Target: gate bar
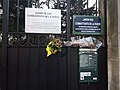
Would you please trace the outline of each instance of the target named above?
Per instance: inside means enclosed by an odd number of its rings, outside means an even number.
[[[71,88],[71,83],[70,76],[71,78],[70,73],[70,69],[71,71],[70,66],[70,47],[67,47],[67,63],[66,67],[67,71],[67,90],[70,90]],[[70,1],[72,0],[67,0],[67,39],[69,42],[70,38]]]
[[[3,0],[3,18],[2,22],[3,20],[2,25],[2,32],[3,36],[2,39],[3,37],[2,44],[2,58],[3,72],[2,85],[2,90],[7,90],[7,35],[8,29],[9,15],[9,0]]]

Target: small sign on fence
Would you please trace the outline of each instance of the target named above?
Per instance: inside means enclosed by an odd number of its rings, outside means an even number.
[[[97,82],[98,80],[98,72],[97,57],[97,49],[79,49],[79,77],[80,75],[79,79],[80,77],[79,81],[82,82]]]
[[[103,25],[101,17],[97,16],[86,16],[74,15],[73,18],[73,32],[74,34],[89,35],[102,35],[103,33]]]
[[[61,32],[61,10],[57,9],[47,9],[31,8],[25,8],[25,32],[28,33],[49,33],[60,34]]]

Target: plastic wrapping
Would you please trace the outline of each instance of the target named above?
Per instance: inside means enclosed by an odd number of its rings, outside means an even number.
[[[77,47],[78,46],[82,48],[82,47],[93,48],[97,49],[101,47],[102,46],[102,42],[100,40],[93,37],[84,37],[82,38],[78,37],[80,38],[71,37],[71,41],[64,41],[64,45],[67,46],[73,46]]]

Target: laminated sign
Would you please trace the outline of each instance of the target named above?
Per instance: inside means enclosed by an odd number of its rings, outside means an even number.
[[[97,82],[98,80],[98,73],[97,58],[97,49],[79,49],[79,81],[82,82]]]
[[[57,9],[47,9],[31,8],[25,8],[25,32],[28,33],[49,33],[60,34],[61,32],[61,10]]]
[[[103,33],[103,25],[101,17],[97,16],[86,16],[74,15],[73,18],[73,32],[74,34],[89,35],[102,35]]]

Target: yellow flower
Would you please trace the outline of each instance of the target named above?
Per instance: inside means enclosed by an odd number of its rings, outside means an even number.
[[[52,54],[51,49],[48,45],[46,49],[47,53],[47,57],[51,55]]]
[[[53,40],[49,42],[46,48],[47,53],[47,57],[51,55],[51,54],[55,54],[59,51],[61,51],[62,43],[59,39],[54,38]]]

